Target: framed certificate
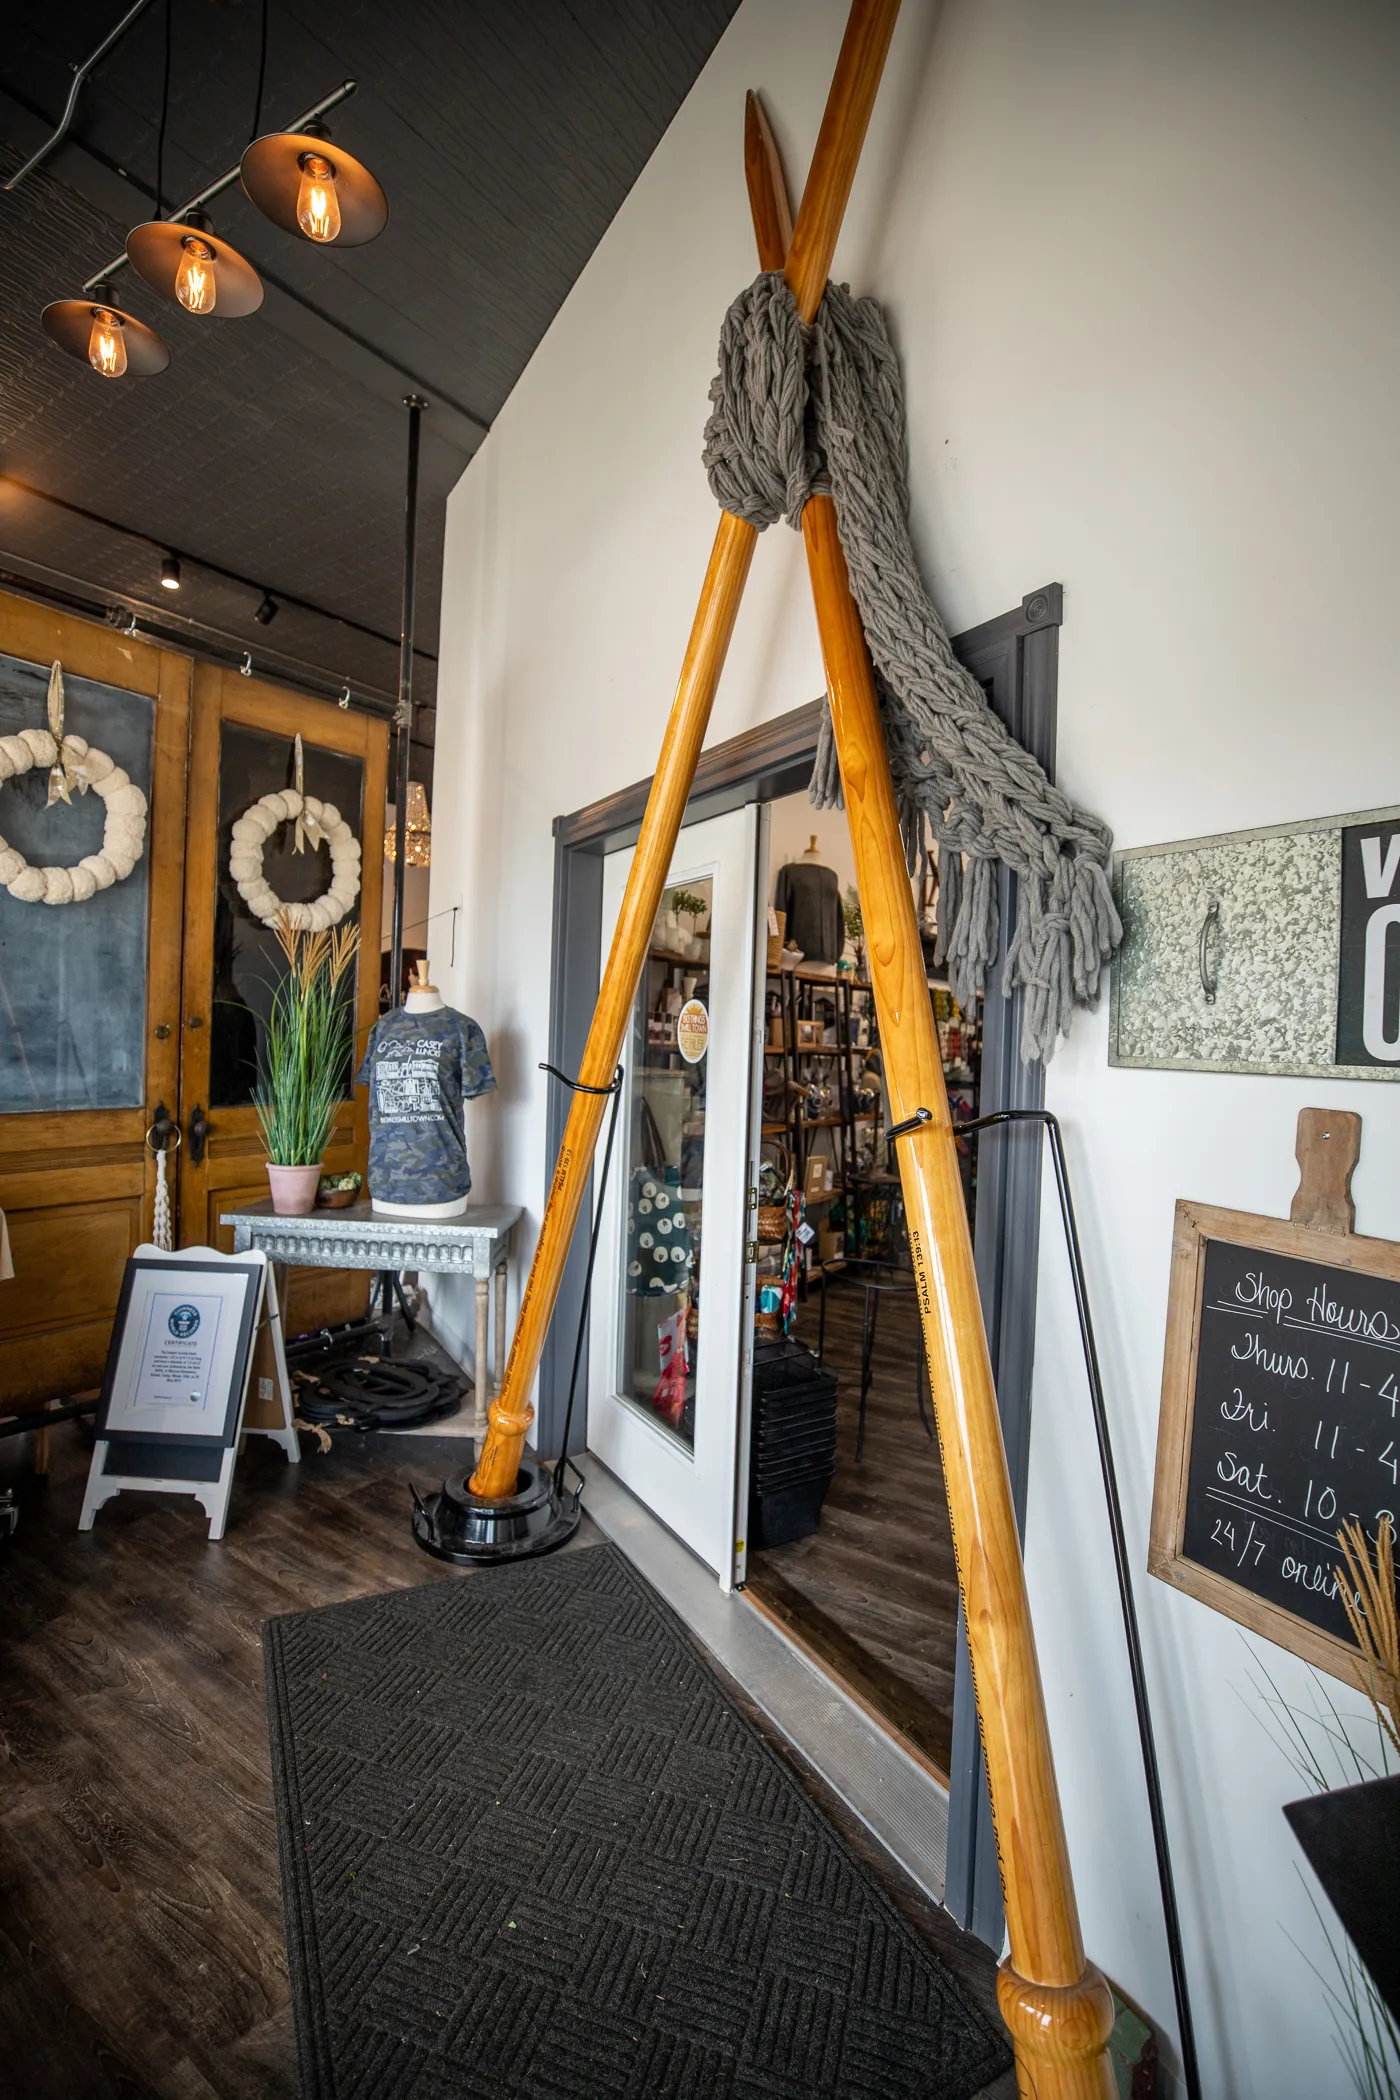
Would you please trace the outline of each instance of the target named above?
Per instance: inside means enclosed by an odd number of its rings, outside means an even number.
[[[170,1440],[224,1446],[233,1443],[247,1382],[254,1329],[265,1275],[263,1261],[200,1257],[200,1249],[183,1261],[131,1258],[125,1273],[99,1409],[97,1435],[151,1443]]]
[[[128,1260],[114,1325],[98,1413],[96,1440],[78,1529],[88,1531],[101,1507],[116,1494],[133,1490],[193,1496],[209,1516],[211,1540],[224,1536],[237,1451],[246,1434],[266,1435],[278,1442],[290,1463],[300,1462],[273,1269],[261,1251],[229,1256],[207,1246],[171,1252],[143,1244]]]

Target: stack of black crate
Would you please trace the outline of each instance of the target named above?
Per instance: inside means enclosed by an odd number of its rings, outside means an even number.
[[[757,1343],[754,1353],[748,1545],[756,1550],[788,1544],[817,1530],[828,1483],[835,1468],[837,1375],[797,1341],[782,1339]]]

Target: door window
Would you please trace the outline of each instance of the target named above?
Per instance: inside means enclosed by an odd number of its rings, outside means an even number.
[[[634,1007],[628,1068],[631,1075],[620,1352],[620,1393],[650,1412],[677,1440],[692,1449],[695,1441],[696,1367],[702,1320],[701,1276],[702,1202],[708,1084],[709,930],[714,878],[706,876],[663,895]]]
[[[232,826],[261,797],[293,785],[293,737],[225,721],[220,746],[209,1092],[210,1107],[238,1107],[250,1102],[257,1073],[256,1058],[262,1021],[286,965],[274,931],[251,914],[229,870]],[[302,853],[295,852],[295,825],[288,821],[266,841],[262,870],[273,891],[284,903],[310,902],[330,889],[331,873],[328,849],[305,840]],[[303,791],[333,805],[362,839],[363,762],[359,757],[320,748],[304,740]],[[348,1064],[341,1098],[352,1095],[352,1069]],[[360,914],[358,900],[345,922],[355,924]]]
[[[81,902],[59,905],[21,902],[0,886],[0,1114],[138,1107],[143,1103],[150,853],[149,817],[143,849],[130,874]],[[104,800],[90,790],[48,805],[48,769],[37,765],[6,779],[0,792],[0,835],[33,866],[72,866],[101,849],[106,813]],[[150,697],[64,673],[64,730],[106,753],[150,800],[155,702]],[[46,726],[50,666],[0,654],[0,736]]]

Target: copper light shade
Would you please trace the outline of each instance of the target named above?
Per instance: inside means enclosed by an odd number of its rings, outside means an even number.
[[[156,332],[114,304],[110,296],[111,286],[98,286],[92,297],[53,302],[43,309],[40,322],[50,339],[69,355],[103,372],[105,376],[152,376],[165,370],[171,360],[168,348]],[[91,353],[95,325],[101,322],[107,316],[109,331],[118,336],[125,355],[120,371],[95,363]]]
[[[387,198],[376,179],[363,165],[321,131],[270,134],[250,144],[241,161],[241,179],[248,196],[272,222],[295,236],[347,247],[369,243],[382,232],[389,218]],[[334,232],[311,234],[299,218],[298,203],[309,166],[316,174],[326,167],[340,224]]]
[[[255,269],[225,241],[215,237],[203,212],[191,212],[187,221],[152,221],[136,227],[127,238],[126,251],[133,268],[154,291],[196,313],[211,312],[215,317],[238,318],[256,311],[264,299],[263,285]],[[189,282],[192,266],[196,272],[193,292]]]

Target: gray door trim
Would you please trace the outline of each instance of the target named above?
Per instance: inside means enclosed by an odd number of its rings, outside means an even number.
[[[978,1275],[1019,1524],[1024,1527],[1034,1341],[1041,1168],[1039,1131],[993,1132],[981,1144],[975,1242]],[[556,820],[549,1058],[567,1072],[578,1070],[598,990],[604,854],[634,842],[650,784],[648,779]],[[982,682],[1000,719],[1053,775],[1061,588],[1056,584],[1028,594],[1017,609],[953,638],[955,651]],[[959,1622],[945,1903],[959,1923],[999,1951],[1004,1933],[1000,1883],[965,1642]],[[807,786],[823,704],[814,701],[704,753],[684,820],[690,824],[752,799],[771,800]],[[557,1453],[579,1320],[593,1192],[591,1182],[541,1362],[537,1431],[541,1454]],[[998,963],[986,1003],[980,1112],[1042,1105],[1043,1071],[1019,1061],[1020,995],[1002,999]],[[547,1120],[547,1159],[556,1156],[571,1097],[551,1081]],[[999,870],[1004,926],[1015,912],[1015,877]],[[577,1407],[570,1448],[586,1445],[586,1406]]]

